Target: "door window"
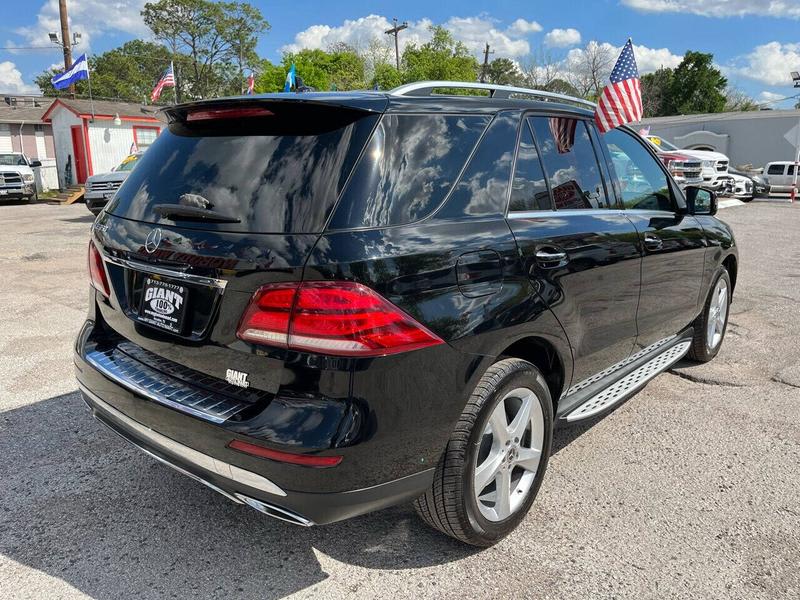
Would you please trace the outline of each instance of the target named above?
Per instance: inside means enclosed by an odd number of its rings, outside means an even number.
[[[767,174],[772,175],[783,175],[785,166],[780,164],[774,164],[769,166]]]
[[[532,133],[526,121],[523,125],[519,145],[512,187],[509,211],[515,211],[552,210],[551,203],[544,174]]]
[[[637,139],[625,131],[614,129],[602,135],[602,141],[607,145],[611,160],[611,167],[626,209],[660,210],[674,212],[676,208],[670,189],[668,176],[658,162]]]
[[[537,140],[543,166],[550,181],[555,209],[602,209],[611,208],[611,203],[606,194],[598,163],[586,124],[583,120],[566,117],[532,117],[528,119]]]

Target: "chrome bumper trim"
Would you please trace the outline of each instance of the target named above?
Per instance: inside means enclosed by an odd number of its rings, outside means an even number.
[[[191,274],[167,268],[138,261],[109,256],[106,252],[102,252],[103,259],[110,264],[134,270],[145,273],[161,275],[166,277],[200,285],[216,288],[223,292],[227,285],[227,281],[225,280]]]
[[[99,407],[103,411],[135,432],[150,444],[166,453],[180,458],[188,463],[216,474],[224,478],[273,495],[286,496],[286,492],[271,481],[264,477],[207,455],[175,441],[137,422],[116,409],[104,401],[79,382],[79,389],[93,400]],[[198,476],[192,477],[196,479],[202,479]],[[213,484],[209,484],[213,488],[217,488]],[[231,494],[224,493],[228,498]],[[142,448],[129,439],[136,446]]]

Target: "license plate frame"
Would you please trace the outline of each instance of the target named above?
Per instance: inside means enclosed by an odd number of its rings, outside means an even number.
[[[156,328],[178,335],[182,334],[187,311],[186,307],[189,295],[189,289],[185,286],[146,275],[142,287],[142,292],[138,315],[139,320]]]

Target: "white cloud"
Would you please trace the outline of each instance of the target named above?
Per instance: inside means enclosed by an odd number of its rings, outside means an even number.
[[[442,25],[452,32],[455,38],[463,43],[476,55],[480,54],[488,41],[495,53],[494,57],[521,57],[530,53],[530,45],[526,38],[532,33],[541,31],[541,26],[537,22],[517,19],[507,28],[499,27],[499,22],[485,15],[467,17],[451,17]],[[365,17],[345,21],[339,26],[314,25],[298,33],[292,43],[280,48],[284,52],[296,52],[305,48],[325,48],[333,44],[342,42],[358,47],[367,47],[371,39],[376,38],[382,40],[388,38],[384,32],[393,25],[385,16],[372,14]],[[399,32],[400,52],[410,43],[422,44],[431,38],[429,28],[434,24],[430,19],[424,18],[417,21],[408,21],[408,29]]]
[[[560,27],[552,30],[545,35],[544,42],[546,46],[556,48],[563,48],[577,45],[581,43],[581,35],[579,31],[573,28],[561,29]]]
[[[672,53],[669,49],[665,48],[655,49],[644,46],[634,44],[634,55],[636,60],[639,73],[642,74],[655,71],[661,67],[676,68],[681,61],[683,57]],[[607,42],[599,43],[600,47],[605,49],[611,58],[611,67],[615,63],[622,49]],[[568,52],[566,62],[579,62],[585,51],[583,48],[574,48]],[[588,44],[598,44],[598,42],[592,41]]]
[[[82,37],[76,49],[79,53],[89,49],[92,37],[113,31],[117,31],[141,37],[149,35],[149,31],[143,22],[140,13],[147,0],[115,0],[111,2],[107,0],[69,0],[69,14],[70,32],[80,32]],[[47,0],[37,14],[35,24],[18,28],[14,31],[23,37],[32,45],[48,45],[48,32],[60,32],[58,0]]]
[[[800,69],[800,43],[791,43],[783,44],[776,41],[755,47],[752,52],[739,58],[728,71],[753,80],[770,85],[791,85],[790,71]]]
[[[800,4],[795,0],[622,0],[623,4],[640,11],[661,13],[670,12],[688,13],[710,17],[726,17],[752,15],[800,19]]]
[[[781,101],[786,97],[785,95],[768,91],[762,91],[759,96],[759,101],[766,103],[772,103],[776,102]]]
[[[5,92],[13,94],[25,94],[38,93],[38,87],[28,84],[23,81],[21,73],[13,62],[9,61],[0,62],[0,86],[1,84],[0,92]]]

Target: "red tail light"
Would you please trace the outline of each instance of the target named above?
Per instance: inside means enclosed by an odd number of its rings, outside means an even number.
[[[274,450],[239,440],[233,440],[228,445],[229,448],[248,454],[259,457],[286,463],[312,467],[331,467],[339,465],[344,457],[341,456],[321,456],[291,453]]]
[[[267,285],[257,290],[243,316],[237,332],[239,338],[250,342],[340,356],[378,356],[403,352],[443,343],[441,339],[368,287],[353,282],[305,282]]]
[[[88,252],[88,263],[91,285],[107,298],[110,296],[110,290],[105,269],[102,258],[99,251],[96,247],[94,243],[90,240]]]

